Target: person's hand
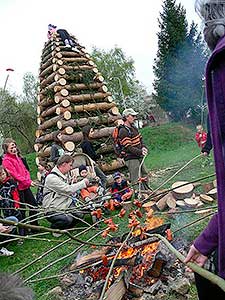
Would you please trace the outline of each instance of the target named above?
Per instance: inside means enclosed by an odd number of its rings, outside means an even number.
[[[11,231],[9,226],[6,226],[0,223],[0,233],[9,233]]]
[[[83,179],[87,187],[89,185],[89,181],[88,178],[85,178]]]
[[[31,186],[34,187],[37,185],[34,181],[31,181]]]
[[[142,155],[144,156],[148,154],[148,152],[147,148],[143,147],[142,150]]]
[[[203,267],[208,258],[208,257],[204,255],[197,250],[193,244],[190,248],[190,249],[184,261],[184,263],[192,262],[197,264],[198,266]],[[191,271],[189,268],[188,271]]]
[[[202,152],[202,155],[205,156],[205,157],[209,155],[210,154],[206,152]]]

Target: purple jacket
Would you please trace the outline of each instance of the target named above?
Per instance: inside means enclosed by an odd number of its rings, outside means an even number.
[[[196,240],[194,244],[199,251],[203,254],[208,255],[216,248],[218,248],[219,258],[219,275],[225,279],[225,36],[220,39],[209,60],[206,69],[206,88],[210,122],[212,139],[213,143],[214,151],[215,164],[217,180],[218,208],[218,214],[215,215],[209,223],[207,227],[203,232]]]

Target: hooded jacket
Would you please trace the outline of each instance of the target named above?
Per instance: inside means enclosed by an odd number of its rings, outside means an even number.
[[[86,184],[84,180],[81,181],[77,183],[71,184],[69,184],[67,176],[61,173],[59,169],[58,169],[56,165],[52,170],[47,176],[45,182],[43,193],[43,207],[47,209],[49,212],[59,210],[68,209],[72,203],[72,194],[81,189],[86,188]]]
[[[4,167],[10,174],[14,179],[14,180],[18,182],[18,188],[19,190],[23,190],[28,189],[31,185],[31,180],[29,171],[26,168],[22,160],[19,156],[7,153],[3,156],[3,160],[2,163]]]

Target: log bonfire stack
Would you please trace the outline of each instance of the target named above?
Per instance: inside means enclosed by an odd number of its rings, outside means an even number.
[[[112,96],[104,82],[104,79],[90,56],[82,46],[77,43],[76,48],[66,48],[58,35],[56,35],[49,40],[45,45],[42,53],[40,69],[40,90],[38,98],[37,117],[38,128],[36,131],[36,139],[34,147],[37,154],[36,162],[37,164],[41,161],[46,161],[49,159],[51,146],[56,132],[61,132],[63,136],[62,140],[66,151],[71,153],[76,152],[82,139],[82,127],[89,124],[94,127],[94,138],[100,144],[105,144],[99,150],[99,154],[103,154],[104,159],[99,166],[106,172],[111,172],[123,166],[123,162],[115,157],[113,150],[111,136],[114,126],[114,122],[121,117]]]

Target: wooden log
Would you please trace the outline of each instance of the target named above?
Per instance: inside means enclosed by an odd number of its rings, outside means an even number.
[[[40,87],[42,88],[46,87],[46,86],[54,81],[58,81],[56,80],[54,80],[54,78],[57,73],[58,72],[54,72],[47,77],[48,78],[43,78],[43,80],[40,76]]]
[[[66,120],[70,120],[72,117],[71,112],[67,111],[66,110],[63,114],[63,118]]]
[[[40,73],[40,77],[44,77],[48,74],[52,72],[52,70],[55,71],[57,70],[54,70],[54,66],[57,66],[53,64],[54,65],[51,65],[44,70]]]
[[[37,139],[38,138],[43,134],[43,130],[38,129],[35,131],[35,135]]]
[[[120,119],[120,116],[113,116],[109,114],[103,114],[100,116],[84,118],[74,119],[67,121],[60,119],[57,123],[57,127],[60,129],[62,129],[68,126],[75,127],[83,127],[89,124],[97,124],[95,125],[109,124],[113,123],[117,120]]]
[[[123,160],[117,159],[118,160],[114,160],[110,163],[99,163],[99,166],[103,172],[110,172],[121,168],[125,166],[125,164]]]
[[[121,300],[123,299],[125,294],[126,294],[126,286],[124,282],[124,280],[121,276],[121,278],[116,280],[110,287],[106,292],[104,298],[106,300]]]
[[[66,51],[65,49],[59,53],[61,53],[61,54],[64,59],[66,58],[73,57],[71,58],[77,57],[81,57],[83,54],[78,53],[73,51],[74,52],[70,51]],[[87,58],[90,58],[88,57],[84,56]]]
[[[166,202],[167,206],[172,209],[174,209],[176,206],[176,199],[173,197],[171,197],[167,199]]]
[[[72,95],[66,98],[69,100],[74,103],[81,102],[89,101],[94,100],[103,99],[107,100],[107,97],[112,95],[110,94],[112,93],[96,93],[92,94],[84,94],[76,95]]]
[[[170,192],[164,196],[156,202],[156,206],[160,211],[164,211],[167,207],[167,199],[169,204],[170,205],[172,205],[170,204],[174,202],[172,201],[176,199],[174,197],[172,193],[173,192]],[[169,200],[172,199],[171,201]]]
[[[44,118],[43,118],[39,116],[38,118],[37,116],[37,124],[40,125],[44,122]]]
[[[176,203],[177,206],[182,207],[182,208],[186,206],[186,202],[185,204],[184,200],[177,200]]]
[[[113,106],[108,112],[113,115],[120,115],[118,108],[115,106]],[[122,120],[122,117],[121,118]]]
[[[70,104],[70,102],[66,99],[65,99],[59,104],[58,104],[46,109],[47,110],[43,110],[40,115],[43,118],[53,115],[55,113],[56,113],[57,108],[61,108],[59,107],[62,106],[62,108],[66,109]],[[40,108],[41,110],[41,107]]]
[[[67,109],[60,107],[59,110],[58,108],[56,113],[59,114],[57,115],[63,114],[67,111],[71,112],[75,112],[80,113],[78,112],[93,111],[97,111],[95,110],[103,111],[107,111],[116,105],[114,104],[116,103],[110,103],[102,102],[100,103],[92,103],[84,105],[75,105],[67,108]]]
[[[74,63],[72,62],[79,63],[89,63],[90,59],[88,59],[84,57],[73,57],[69,58],[63,58],[62,61],[65,62],[70,62]]]
[[[45,144],[43,143],[49,142],[54,140],[55,132],[50,132],[52,133],[49,133],[39,137],[38,139],[37,137],[35,143],[40,143]]]
[[[194,187],[193,184],[187,184],[188,182],[184,181],[177,181],[179,182],[175,182],[172,186],[173,192],[174,197],[179,200],[182,200],[186,198],[190,198],[192,196]],[[179,187],[180,185],[184,185],[182,184],[186,184],[186,185]]]
[[[68,90],[69,91],[73,91],[91,89],[99,89],[101,88],[105,92],[107,92],[107,87],[102,83],[93,83],[89,84],[72,84],[64,86],[64,88]],[[59,92],[62,88],[61,86],[55,86],[54,89],[55,92]],[[106,91],[105,90],[106,87]]]
[[[217,179],[213,180],[213,186],[216,187],[217,187],[217,180],[215,180]]]
[[[61,106],[58,104],[56,105],[55,105],[43,111],[42,112],[40,115],[43,119],[44,118],[52,115],[56,113],[56,109]]]
[[[37,152],[41,150],[42,147],[43,149],[43,144],[37,143],[35,145],[34,143],[34,148],[35,152]]]
[[[70,152],[73,152],[75,149],[75,144],[73,142],[69,141],[67,142],[65,142],[64,145],[65,149]]]
[[[107,137],[111,135],[114,129],[114,127],[107,127],[103,128],[94,130],[93,135],[93,139],[100,139],[104,137]],[[71,141],[75,143],[80,142],[82,140],[83,136],[82,132],[76,132],[71,135],[67,136],[68,135],[62,135],[62,140],[64,143],[68,141]],[[38,143],[41,141],[37,141]]]
[[[214,199],[213,198],[209,196],[204,194],[200,194],[200,200],[205,203],[210,203],[214,202]]]
[[[215,200],[217,199],[217,188],[215,188],[211,189],[211,190],[207,192],[207,195],[211,197]]]
[[[148,202],[143,204],[142,207],[146,210],[144,211],[149,212],[156,203],[154,202],[156,201],[150,201]]]
[[[197,207],[198,203],[199,205],[199,200],[195,198],[185,198],[184,201],[187,206],[192,207]]]
[[[43,130],[45,130],[55,126],[57,123],[58,122],[62,119],[62,116],[58,116],[54,117],[42,123],[38,128],[38,129]]]

